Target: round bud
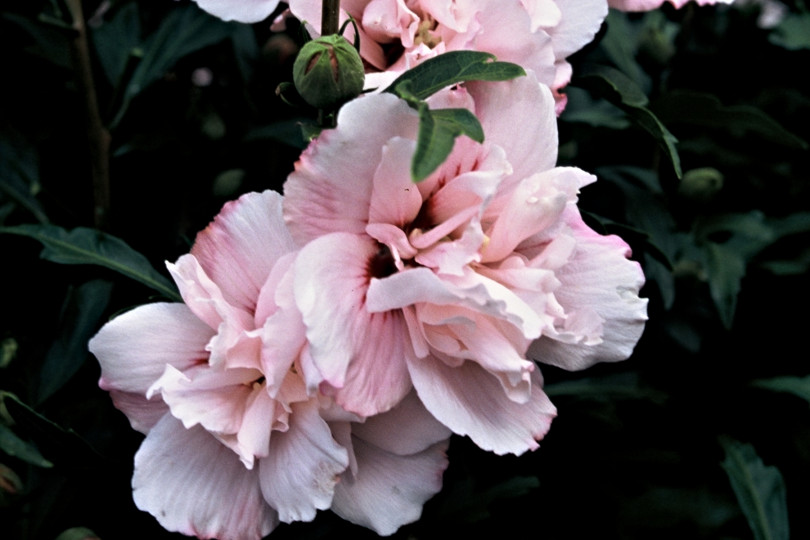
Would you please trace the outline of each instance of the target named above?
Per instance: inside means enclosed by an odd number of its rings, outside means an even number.
[[[358,52],[346,39],[339,35],[334,34],[318,38],[305,44],[299,53],[293,67],[293,78],[296,89],[303,99],[312,106],[321,109],[333,108],[350,99],[354,98],[362,92],[364,83],[364,68]]]

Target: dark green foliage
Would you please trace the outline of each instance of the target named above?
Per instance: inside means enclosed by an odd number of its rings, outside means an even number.
[[[810,101],[807,5],[788,1],[788,15],[773,30],[758,27],[756,6],[663,8],[646,14],[611,13],[595,43],[571,58],[574,78],[560,123],[560,162],[597,174],[598,182],[582,190],[579,205],[592,228],[625,237],[646,274],[650,321],[632,359],[575,373],[540,366],[558,415],[538,451],[518,457],[486,454],[464,438],[453,437],[443,491],[427,504],[421,520],[398,531],[393,539],[473,537],[567,539],[809,538],[810,522],[805,506],[810,497],[810,365],[805,358],[810,259]],[[93,193],[82,103],[67,46],[72,35],[62,0],[17,2],[0,12],[0,101],[0,242],[3,282],[0,310],[0,537],[28,540],[80,537],[91,530],[101,538],[185,538],[162,530],[154,519],[136,509],[131,497],[132,458],[142,438],[97,386],[100,371],[85,344],[106,319],[138,303],[179,298],[161,264],[184,253],[225,202],[249,190],[280,189],[305,144],[301,125],[312,135],[318,122],[311,110],[289,108],[274,93],[280,82],[292,80],[292,63],[302,39],[294,20],[285,33],[272,34],[267,25],[228,24],[202,13],[192,2],[117,0],[99,14],[100,1],[84,1],[100,112],[111,135],[109,225],[102,233],[93,226]],[[462,52],[422,64],[386,89],[407,100],[420,113],[419,151],[412,174],[419,181],[440,166],[460,134],[482,141],[481,125],[467,110],[430,111],[424,100],[443,87],[471,80],[506,80],[523,75],[522,69],[480,53]],[[375,534],[322,511],[313,522],[279,526],[271,539],[375,538]]]

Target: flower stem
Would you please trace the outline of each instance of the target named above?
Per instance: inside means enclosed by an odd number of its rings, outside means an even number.
[[[339,16],[340,0],[323,0],[322,5],[321,36],[325,36],[338,33],[339,25]]]
[[[75,33],[70,42],[70,48],[78,89],[83,97],[87,132],[91,162],[91,172],[93,184],[94,210],[94,226],[102,230],[106,227],[110,202],[109,161],[110,136],[101,119],[91,68],[91,62],[87,40],[87,31],[82,11],[81,0],[66,0]]]

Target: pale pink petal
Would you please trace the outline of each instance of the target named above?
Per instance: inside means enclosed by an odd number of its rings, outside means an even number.
[[[528,346],[528,341],[511,335],[488,318],[467,310],[450,306],[444,307],[424,305],[417,308],[417,313],[424,326],[427,340],[433,346],[434,351],[455,359],[466,359],[473,360],[499,380],[503,390],[510,399],[518,403],[524,403],[529,400],[531,389],[530,373],[536,368],[533,363],[523,358],[524,346]],[[516,342],[520,349],[516,350]]]
[[[608,0],[608,5],[612,8],[624,11],[636,12],[639,11],[649,11],[663,6],[664,0]],[[716,4],[730,4],[735,0],[696,0],[696,3],[701,6]],[[680,8],[687,4],[691,0],[668,0],[675,8]]]
[[[306,342],[305,327],[295,302],[294,289],[294,265],[297,251],[284,256],[276,265],[261,292],[257,310],[256,322],[261,325],[261,366],[270,396],[275,397],[292,366],[299,357]]]
[[[578,169],[567,167],[559,167],[530,176],[521,181],[512,192],[502,210],[499,211],[493,225],[487,232],[490,240],[483,252],[482,262],[499,261],[510,255],[522,241],[555,224],[559,219],[566,204],[575,202],[580,187],[592,182],[596,178]]]
[[[555,0],[521,0],[521,4],[523,5],[530,17],[531,21],[531,30],[535,31],[539,28],[550,28],[559,24],[562,14]]]
[[[193,314],[186,305],[178,303],[156,303],[142,306],[118,316],[106,324],[89,342],[89,349],[97,358],[101,367],[100,387],[105,390],[117,390],[145,395],[148,389],[163,373],[166,366],[170,365],[182,370],[194,365],[207,362],[209,354],[204,347],[213,335],[213,330]]]
[[[402,456],[414,454],[423,451],[429,446],[448,438],[451,434],[450,430],[438,421],[427,411],[419,400],[415,392],[410,392],[396,407],[385,413],[373,416],[361,423],[353,423],[351,431],[353,436],[387,452]]]
[[[477,312],[510,322],[519,328],[527,338],[539,337],[543,324],[540,316],[513,291],[501,284],[478,273],[467,270],[463,276],[445,275],[440,277],[427,268],[411,268],[380,279],[371,280],[366,297],[367,309],[374,312],[382,312],[422,303],[437,305],[449,305],[462,306]]]
[[[120,410],[126,415],[130,422],[132,428],[142,433],[146,434],[169,410],[168,406],[158,396],[148,400],[143,393],[136,393],[111,390],[110,395],[116,408]]]
[[[269,190],[262,193],[249,193],[225,205],[212,223],[197,236],[191,252],[197,259],[207,275],[218,286],[226,300],[232,305],[251,313],[255,309],[260,290],[278,259],[295,247],[291,236],[284,224],[282,213],[282,196]]]
[[[238,454],[244,458],[247,457],[248,469],[253,467],[253,458],[265,458],[269,452],[269,444],[272,428],[278,428],[273,422],[280,414],[286,416],[285,411],[278,411],[283,407],[268,395],[267,389],[264,385],[254,384],[251,392],[246,400],[239,430],[236,437],[238,450]]]
[[[608,12],[607,3],[603,0],[553,0],[562,14],[559,23],[547,29],[551,38],[556,59],[561,60],[566,58],[592,41],[599,30]]]
[[[311,357],[324,378],[334,389],[321,388],[334,396],[343,407],[364,417],[390,409],[411,389],[404,361],[413,354],[407,328],[401,313],[395,311],[372,313],[366,308],[366,293],[373,269],[373,262],[380,249],[376,242],[367,237],[341,233],[335,233],[312,241],[301,250],[295,264],[295,292],[297,304],[306,326]]]
[[[227,21],[233,20],[245,23],[252,23],[259,22],[269,17],[276,8],[280,0],[193,0],[198,4],[200,8],[215,16]]]
[[[285,184],[284,216],[293,236],[301,245],[324,234],[337,231],[363,233],[368,222],[374,175],[382,156],[384,142],[398,135],[415,139],[418,120],[416,112],[403,101],[390,94],[378,94],[351,101],[340,109],[337,129],[324,131],[304,152]]]
[[[187,429],[199,424],[209,431],[215,433],[234,434],[239,430],[246,401],[252,390],[251,383],[261,377],[261,372],[254,370],[237,368],[224,370],[215,370],[205,366],[189,368],[184,373],[171,366],[166,366],[164,374],[150,388],[146,396],[151,396],[159,393],[170,408],[173,416],[181,420]]]
[[[405,36],[408,28],[419,21],[418,16],[406,6],[404,0],[371,0],[362,12],[362,26],[372,40],[382,43],[388,43]]]
[[[233,452],[200,427],[188,429],[170,415],[166,415],[150,431],[135,456],[135,469],[132,483],[134,500],[139,509],[150,512],[165,529],[203,538],[216,538],[220,540],[258,540],[271,531],[278,522],[276,513],[263,500],[256,473],[245,468]]]
[[[230,303],[225,299],[219,286],[210,279],[196,258],[189,253],[180,257],[175,264],[167,263],[167,268],[172,275],[187,306],[202,320],[217,331],[205,348],[210,352],[210,365],[219,365],[227,362],[228,366],[237,367],[258,367],[259,341],[246,333],[254,328],[253,317],[251,313]]]
[[[553,168],[556,164],[558,140],[554,99],[547,87],[539,84],[533,73],[529,72],[526,77],[520,77],[512,81],[496,83],[473,82],[466,85],[475,102],[475,111],[484,129],[487,143],[502,147],[506,152],[506,158],[513,168],[512,174],[499,189],[499,193],[506,194],[520,181],[538,172]],[[519,135],[514,126],[520,126]],[[527,122],[526,118],[531,118],[531,122]]]
[[[427,409],[441,422],[455,433],[469,436],[480,448],[500,455],[510,453],[518,455],[538,447],[537,441],[544,437],[557,411],[542,390],[542,378],[536,369],[532,374],[532,387],[529,402],[520,404],[512,401],[503,390],[498,379],[475,363],[468,361],[457,367],[450,367],[437,357],[426,357],[409,363],[409,368],[415,389]]]
[[[534,71],[538,81],[549,84],[553,81],[555,56],[550,36],[544,31],[531,32],[532,19],[518,0],[479,0],[481,7],[475,19],[480,26],[480,30],[474,34],[474,46],[465,47],[494,54],[498,60],[516,63]],[[526,124],[525,119],[520,125]]]
[[[352,522],[369,528],[381,535],[391,535],[403,525],[420,519],[423,504],[441,489],[443,473],[448,464],[445,452],[449,441],[440,442],[417,454],[406,456],[391,454],[359,439],[354,438],[354,450],[357,460],[357,475],[346,472],[336,488],[332,509],[339,516]]]
[[[598,361],[617,361],[625,359],[630,355],[642,332],[646,319],[647,300],[639,297],[639,291],[644,282],[642,270],[637,262],[628,260],[630,250],[626,243],[616,236],[601,236],[584,223],[575,207],[570,207],[566,212],[566,220],[577,240],[576,249],[569,262],[555,273],[562,285],[555,295],[568,314],[582,310],[592,311],[603,320],[602,342],[594,345],[582,343],[568,344],[545,338],[533,342],[528,355],[538,361],[571,370],[583,369]]]
[[[385,223],[402,226],[411,222],[416,218],[422,205],[422,198],[410,175],[410,165],[416,145],[414,140],[395,137],[383,145],[381,158],[373,179],[373,187],[370,201],[369,216],[369,223]]]
[[[331,431],[326,422],[320,417],[316,400],[294,404],[289,430],[285,432],[274,432],[271,438],[269,455],[259,461],[259,474],[262,493],[267,502],[277,510],[281,522],[308,521],[314,519],[317,510],[329,508],[339,476],[349,465],[348,452],[332,438]]]

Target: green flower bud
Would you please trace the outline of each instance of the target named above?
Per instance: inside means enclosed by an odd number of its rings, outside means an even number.
[[[678,188],[679,194],[689,199],[702,203],[710,200],[722,189],[724,178],[721,172],[713,168],[707,167],[689,170],[684,175]]]
[[[364,82],[364,67],[359,55],[355,48],[342,36],[334,34],[318,38],[305,44],[299,53],[293,67],[293,78],[296,89],[303,99],[312,106],[321,109],[332,108],[362,93]]]

